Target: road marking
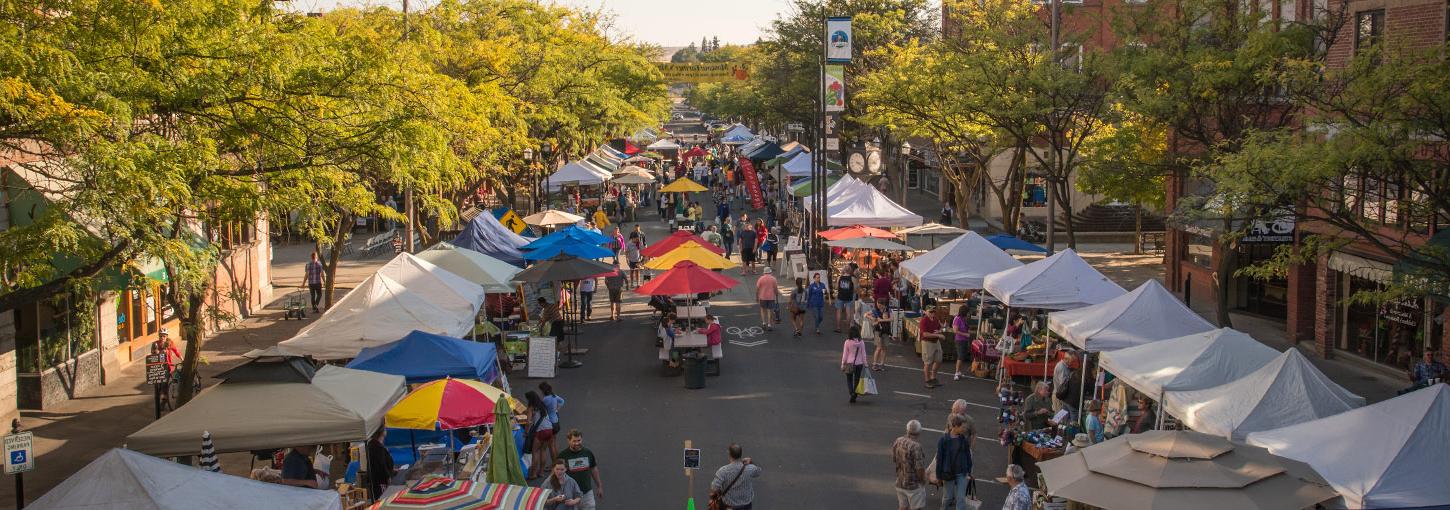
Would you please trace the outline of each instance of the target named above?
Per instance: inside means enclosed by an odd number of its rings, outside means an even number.
[[[924,427],[923,426],[922,430],[937,433],[945,433],[945,431],[941,430]]]
[[[900,369],[907,370],[916,371],[920,371],[923,369],[920,367],[912,367],[902,366],[890,364],[882,364],[883,366]],[[993,382],[997,382],[994,379],[980,378],[972,376],[964,375],[963,378],[970,379]],[[938,372],[939,374],[942,372]]]
[[[976,406],[991,409],[999,409],[1001,406],[995,406],[980,404],[963,400],[968,405]],[[958,399],[946,399],[947,402],[954,403]]]
[[[751,342],[744,342],[736,340],[730,340],[729,343],[745,347],[753,347],[761,345],[768,343],[768,340],[761,339],[763,340],[759,340]]]
[[[910,396],[922,398],[930,398],[930,395],[914,393],[899,391],[894,391],[894,393]]]
[[[764,334],[764,330],[760,327],[753,326],[745,328],[732,326],[725,329],[725,333],[742,338],[752,338],[756,336]]]

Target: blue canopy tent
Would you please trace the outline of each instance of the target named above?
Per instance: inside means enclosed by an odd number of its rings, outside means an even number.
[[[746,158],[756,161],[761,161],[774,158],[784,153],[776,143],[768,141],[752,151],[745,153]]]
[[[501,224],[492,214],[479,214],[469,223],[451,243],[457,247],[473,250],[520,267],[525,266],[521,248],[530,242]]]
[[[736,134],[732,135],[726,135],[720,139],[721,143],[728,144],[740,144],[747,143],[754,139],[753,135],[745,134]]]
[[[521,247],[525,250],[531,250],[543,248],[562,241],[574,241],[597,245],[612,242],[613,239],[600,233],[574,226],[569,226],[532,241]]]
[[[1004,251],[1015,251],[1039,253],[1047,253],[1046,249],[1013,236],[1000,233],[989,236],[986,236],[985,239]]]
[[[404,376],[409,384],[421,383],[448,377],[479,380],[485,382],[491,382],[499,377],[496,344],[470,341],[442,335],[433,334],[415,330],[397,341],[374,347],[363,349],[346,367],[388,374]]]
[[[526,251],[523,256],[527,260],[533,261],[549,259],[561,255],[567,255],[585,259],[598,259],[613,256],[615,252],[587,241],[573,240],[566,239],[557,241],[539,248]]]

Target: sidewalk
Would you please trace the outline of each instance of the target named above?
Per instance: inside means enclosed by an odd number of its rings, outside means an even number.
[[[47,411],[22,411],[21,427],[34,433],[36,470],[25,474],[26,500],[34,500],[109,449],[123,446],[125,437],[154,421],[155,412],[151,386],[144,382],[144,363],[133,362],[111,377],[109,383]],[[240,363],[243,354],[255,348],[271,346],[294,335],[318,315],[309,313],[309,320],[283,320],[280,304],[285,296],[301,283],[303,268],[312,250],[310,243],[275,246],[272,271],[275,290],[272,302],[250,317],[238,322],[235,328],[218,333],[203,344],[201,372],[204,387],[216,383],[214,376]],[[347,259],[340,262],[336,297],[340,297],[370,275],[392,257],[378,257],[369,259]],[[0,501],[8,505],[15,500],[13,483],[0,483]],[[245,455],[223,456],[224,466],[228,460],[245,459]],[[244,473],[228,466],[227,472]]]

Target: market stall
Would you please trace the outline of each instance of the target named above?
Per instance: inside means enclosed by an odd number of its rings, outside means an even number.
[[[203,391],[189,402],[127,437],[125,447],[154,456],[183,456],[200,454],[203,431],[211,433],[217,453],[272,449],[294,446],[365,441],[382,425],[384,413],[405,393],[405,379],[399,376],[327,365],[317,370],[309,382],[223,382]]]
[[[606,168],[590,165],[580,161],[575,161],[565,165],[546,177],[545,181],[549,191],[556,191],[567,185],[577,185],[588,186],[601,184],[612,176],[612,171]]]
[[[453,246],[478,252],[512,265],[520,267],[524,265],[520,248],[529,241],[502,224],[490,214],[480,214],[475,216],[451,242]],[[533,226],[541,223],[528,223]]]
[[[418,331],[413,331],[398,341],[362,350],[346,367],[355,369],[404,376],[409,384],[426,382],[446,377],[475,379],[486,382],[496,381],[500,374],[497,356],[497,345],[489,342],[476,342]]]
[[[514,291],[513,277],[522,269],[490,256],[473,250],[461,248],[446,242],[441,242],[419,253],[416,257],[481,286],[486,293],[509,293]]]
[[[1343,498],[1342,506],[1350,508],[1442,508],[1450,505],[1450,472],[1445,469],[1445,452],[1450,451],[1450,385],[1438,384],[1378,403],[1316,420],[1273,430],[1249,433],[1247,442],[1267,449],[1274,454],[1304,462],[1315,468]]]
[[[241,508],[261,509],[342,510],[339,492],[280,485],[205,470],[165,460],[127,449],[115,448],[104,453],[25,507],[31,509],[56,510],[106,509],[117,510],[175,510]],[[201,437],[199,433],[190,440],[199,446]]]
[[[1116,376],[1118,380],[1155,400],[1161,400],[1165,391],[1183,391],[1210,388],[1237,380],[1248,375],[1276,358],[1280,353],[1246,334],[1230,328],[1222,328],[1103,353],[1099,363],[1103,370]]]
[[[1149,280],[1132,291],[1095,305],[1050,313],[1048,317],[1048,329],[1086,352],[1112,351],[1176,337],[1214,330],[1212,325],[1182,303],[1156,280]]]
[[[900,266],[904,277],[920,290],[971,290],[982,289],[987,275],[1019,267],[1023,264],[988,242],[975,232],[968,231],[944,245],[903,262]]]
[[[403,252],[377,270],[375,274],[387,277],[436,304],[440,310],[456,313],[466,313],[470,318],[477,314],[484,301],[486,293],[482,286],[409,253]]]
[[[1290,349],[1262,367],[1239,379],[1222,385],[1198,390],[1165,391],[1163,405],[1165,411],[1180,419],[1187,427],[1202,432],[1241,441],[1247,434],[1316,420],[1363,406],[1366,401],[1335,383],[1317,369],[1296,349]]]
[[[968,230],[932,222],[898,231],[897,234],[908,244],[919,249],[932,250],[951,240],[968,232]]]
[[[464,308],[446,309],[428,298],[420,289],[407,287],[383,274],[374,274],[345,295],[315,321],[290,339],[280,342],[277,346],[278,352],[300,356],[311,356],[320,360],[349,359],[363,349],[392,342],[415,330],[457,337],[466,336],[474,326],[475,312]]]

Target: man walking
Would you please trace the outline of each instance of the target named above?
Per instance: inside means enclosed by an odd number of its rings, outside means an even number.
[[[558,458],[564,461],[568,475],[578,484],[583,496],[574,510],[595,510],[598,501],[603,499],[603,489],[597,464],[594,454],[582,445],[582,433],[576,429],[571,429],[568,435],[568,448],[558,454]]]
[[[1024,483],[1025,473],[1023,468],[1016,464],[1011,464],[1007,467],[1006,474],[1007,482],[1010,488],[1002,507],[1003,510],[1031,510],[1032,506],[1032,500],[1030,492],[1026,484]]]
[[[955,414],[949,418],[950,427],[947,432],[939,441],[937,449],[936,470],[935,474],[939,483],[943,485],[943,510],[965,510],[968,479],[971,473],[972,463],[971,449],[966,436],[966,420],[963,415]]]
[[[323,265],[320,263],[318,254],[315,250],[311,255],[310,261],[305,266],[305,278],[306,284],[309,290],[312,310],[315,314],[319,312],[319,304],[322,298],[322,294],[324,271]]]
[[[924,454],[921,446],[917,440],[921,430],[921,423],[917,420],[910,420],[906,425],[906,434],[896,439],[892,447],[892,454],[896,475],[895,489],[899,510],[920,510],[925,508],[926,502],[924,482],[925,484]]]
[[[731,510],[752,510],[754,495],[752,479],[758,478],[762,470],[758,465],[753,464],[752,459],[747,457],[743,457],[743,448],[737,444],[731,444],[728,449],[730,463],[718,469],[710,487],[711,492],[719,495],[726,509]]]
[[[945,336],[940,333],[941,326],[935,310],[928,310],[921,317],[919,326],[921,345],[921,357],[923,364],[923,371],[924,385],[928,390],[942,385],[936,378],[936,374],[943,356],[941,343]]]
[[[778,285],[777,280],[773,275],[770,267],[764,267],[762,275],[758,278],[755,286],[762,324],[762,328],[768,331],[772,330],[772,314],[774,314],[774,321],[779,322],[778,309],[776,304],[778,300]]]

